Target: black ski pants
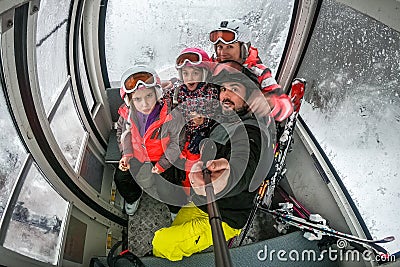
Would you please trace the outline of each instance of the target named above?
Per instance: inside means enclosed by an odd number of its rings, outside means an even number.
[[[132,176],[130,171],[121,171],[117,166],[115,171],[114,178],[118,191],[128,204],[132,204],[133,203],[141,197],[142,191],[141,187],[138,185]]]

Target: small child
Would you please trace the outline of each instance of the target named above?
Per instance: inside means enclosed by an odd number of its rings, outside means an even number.
[[[176,59],[176,69],[178,70],[180,81],[174,83],[172,88],[166,90],[164,96],[164,101],[174,108],[176,107],[183,115],[187,122],[185,126],[186,142],[182,155],[186,160],[185,168],[186,172],[186,178],[183,182],[187,194],[189,194],[190,188],[190,183],[187,176],[192,166],[200,158],[199,145],[201,140],[205,138],[207,132],[212,127],[212,120],[210,119],[219,103],[218,101],[218,89],[206,83],[208,77],[210,72],[210,58],[204,50],[197,48],[185,48]]]
[[[179,138],[182,123],[177,122],[179,119],[168,113],[167,105],[163,105],[160,101],[163,94],[159,77],[154,70],[146,66],[138,65],[126,71],[122,76],[120,93],[125,103],[118,110],[120,117],[118,121],[117,138],[120,145],[122,156],[119,162],[119,168],[123,174],[120,171],[115,177],[116,184],[119,191],[126,201],[125,208],[127,214],[132,215],[136,211],[142,190],[131,176],[133,176],[142,188],[152,188],[154,181],[153,174],[165,174],[172,164],[180,155]],[[150,164],[144,164],[151,162],[154,166]]]

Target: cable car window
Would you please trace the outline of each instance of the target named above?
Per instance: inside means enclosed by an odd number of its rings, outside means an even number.
[[[122,1],[108,0],[105,34],[106,38],[106,59],[110,81],[117,85],[123,71],[137,63],[147,64],[158,70],[163,79],[177,77],[174,66],[176,58],[181,50],[187,47],[198,47],[204,49],[210,56],[213,52],[213,47],[208,38],[210,31],[218,27],[222,19],[240,18],[253,32],[252,45],[257,48],[264,63],[270,67],[275,74],[282,54],[290,24],[294,0],[272,1],[255,0],[249,6],[248,1],[241,0],[233,1],[164,1],[150,0],[132,1],[126,0]]]
[[[84,62],[84,57],[82,49],[83,49],[82,45],[80,45],[78,50],[79,56],[79,64],[80,80],[82,83],[83,92],[85,97],[86,103],[88,107],[89,110],[92,110],[94,105],[94,98],[90,87],[86,70]],[[79,36],[80,36],[81,39],[81,33]]]
[[[38,15],[36,39],[36,50],[38,77],[39,86],[43,103],[46,113],[48,113],[52,106],[56,101],[63,88],[68,75],[66,50],[67,48],[67,34],[66,34],[70,3],[68,0],[54,1],[46,0],[48,1],[41,1]]]
[[[334,1],[323,1],[318,21],[298,75],[307,79],[308,83],[304,106],[301,110],[302,116],[335,168],[354,201],[373,238],[395,235],[396,241],[381,245],[391,252],[398,252],[400,245],[400,226],[398,222],[400,205],[400,185],[398,181],[400,174],[400,140],[398,136],[400,129],[400,79],[399,75],[400,65],[400,33],[365,15]]]
[[[0,132],[0,199],[0,222],[3,215],[7,203],[22,166],[27,156],[23,146],[20,141],[19,138],[9,114],[3,92],[2,84],[0,82],[0,128],[2,129]]]
[[[83,178],[98,192],[100,193],[101,191],[102,182],[103,174],[104,167],[100,160],[97,158],[89,148],[86,148],[83,159],[80,173]]]
[[[49,184],[38,170],[36,165],[32,164],[28,172],[27,176],[14,209],[11,220],[8,226],[4,243],[4,247],[35,259],[56,265],[59,257],[59,254],[62,243],[62,229],[63,222],[66,217],[68,208],[68,202],[61,197]]]
[[[84,137],[85,132],[75,109],[70,89],[66,93],[57,109],[53,118],[50,123],[51,128],[55,138],[62,152],[73,169],[77,161]]]

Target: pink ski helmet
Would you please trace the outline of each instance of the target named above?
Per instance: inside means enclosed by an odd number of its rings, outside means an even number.
[[[186,66],[187,67],[195,67],[200,68],[203,70],[203,74],[202,81],[204,82],[206,79],[208,75],[210,67],[210,65],[209,65],[211,61],[207,53],[203,50],[199,48],[194,47],[192,48],[187,48],[182,51],[177,58],[175,66],[178,71],[180,79],[183,80],[182,77],[182,68]]]

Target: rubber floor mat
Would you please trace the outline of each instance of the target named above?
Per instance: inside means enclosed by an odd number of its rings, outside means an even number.
[[[129,216],[128,234],[129,248],[135,255],[141,257],[152,251],[152,241],[155,232],[161,228],[170,226],[172,221],[168,207],[164,204],[153,198],[145,193],[143,193],[138,209],[133,216]]]

